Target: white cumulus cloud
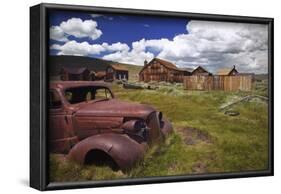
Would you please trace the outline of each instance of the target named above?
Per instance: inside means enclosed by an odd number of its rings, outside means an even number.
[[[100,52],[105,51],[104,47],[98,44],[89,44],[88,42],[84,42],[80,43],[73,40],[74,41],[69,41],[62,45],[56,44],[53,45],[49,48],[52,49],[59,50],[58,55],[71,55],[82,56],[86,56],[92,54],[100,54]]]
[[[254,24],[222,22],[194,21],[189,21],[186,26],[186,33],[175,35],[173,39],[168,39],[164,38],[158,39],[143,39],[133,42],[129,45],[119,42],[112,44],[105,43],[101,44],[90,44],[86,42],[80,43],[73,41],[68,42],[63,45],[52,45],[51,49],[59,50],[59,54],[87,55],[94,54],[98,54],[107,51],[105,55],[103,55],[103,59],[139,65],[143,65],[144,60],[150,60],[155,57],[162,58],[173,62],[180,67],[194,67],[201,65],[214,73],[221,68],[236,66],[239,71],[243,72],[266,73],[268,66],[268,30],[267,25],[258,24]],[[76,36],[90,36],[90,30],[82,26],[81,22],[85,25],[85,21],[73,20],[60,25],[63,31]],[[62,36],[59,29],[53,29],[54,32],[53,37],[59,39],[68,38]],[[79,23],[80,27],[72,27],[75,23]],[[98,26],[92,23],[91,28],[95,28]]]
[[[82,42],[81,43],[74,40],[70,41],[69,41],[62,45],[58,44],[54,44],[49,48],[51,49],[60,51],[58,53],[58,55],[72,55],[83,56],[99,54],[102,52],[106,51],[119,52],[121,51],[124,52],[129,50],[129,46],[126,44],[118,42],[116,43],[110,44],[106,43],[100,44],[90,44],[87,42],[86,41]]]
[[[268,63],[267,62],[268,57],[267,54],[268,50],[267,46],[268,40],[267,29],[267,25],[218,22],[196,21],[191,21],[186,25],[187,33],[176,35],[172,40],[164,39],[152,39],[148,40],[144,39],[139,40],[132,43],[132,49],[128,52],[119,52],[110,54],[103,57],[103,58],[113,60],[130,61],[135,64],[143,64],[144,59],[149,60],[153,57],[158,57],[171,61],[181,67],[195,67],[199,65],[205,67],[214,73],[220,68],[231,67],[234,65],[242,72],[248,72],[263,73],[267,72]],[[150,50],[156,51],[157,55],[155,56]]]
[[[114,43],[110,45],[107,43],[103,43],[102,45],[106,50],[111,51],[129,51],[129,49],[130,49],[128,45],[124,43],[116,42],[118,43]]]
[[[98,38],[102,35],[102,31],[96,27],[98,27],[98,26],[97,22],[93,20],[83,20],[79,18],[72,18],[65,21],[61,22],[59,26],[51,26],[50,29],[50,38],[54,40],[65,42],[68,41],[67,36],[71,35],[80,38],[88,37],[92,39],[92,40],[96,40]]]
[[[64,32],[59,26],[54,26],[50,27],[50,39],[56,40],[59,41],[64,42],[68,41],[67,35]]]
[[[98,27],[97,22],[93,20],[87,20],[83,21],[79,18],[71,18],[65,22],[65,21],[60,24],[60,28],[66,33],[70,35],[72,35],[79,38],[88,37],[89,37],[94,40],[98,38],[102,35],[102,31],[96,28]]]

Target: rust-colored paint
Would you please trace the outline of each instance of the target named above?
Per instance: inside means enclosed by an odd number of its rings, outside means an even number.
[[[143,158],[147,144],[145,143],[139,143],[130,138],[128,135],[124,134],[107,133],[105,134],[100,134],[93,136],[87,138],[74,146],[69,153],[69,157],[73,160],[81,164],[83,164],[87,153],[94,149],[98,149],[103,151],[113,158],[118,165],[121,169],[127,169],[133,166],[135,163]]]
[[[144,65],[144,67],[140,70],[139,75],[139,81],[149,82],[150,81],[156,81],[161,82],[159,81],[172,82],[183,82],[183,76],[191,74],[187,71],[179,68],[174,64],[168,61],[162,60],[164,59],[154,58],[148,64],[145,60]]]
[[[142,159],[146,149],[148,146],[163,140],[172,130],[172,126],[170,122],[162,117],[162,113],[147,105],[125,102],[115,99],[109,85],[103,82],[83,81],[62,81],[58,82],[51,82],[49,90],[50,94],[49,113],[49,146],[50,152],[57,153],[63,153],[68,154],[68,158],[77,162],[83,164],[86,156],[91,150],[98,150],[102,151],[110,156],[122,170],[130,168],[138,161]],[[65,96],[65,90],[73,88],[83,88],[81,87],[102,88],[108,89],[112,95],[112,98],[103,100],[94,100],[71,104]]]

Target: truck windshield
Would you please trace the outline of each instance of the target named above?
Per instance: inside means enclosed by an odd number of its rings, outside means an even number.
[[[92,100],[96,100],[111,99],[112,97],[112,95],[109,89],[104,87],[87,87],[89,86],[85,87],[70,88],[66,90],[65,91],[65,97],[68,102],[72,104],[90,101]]]

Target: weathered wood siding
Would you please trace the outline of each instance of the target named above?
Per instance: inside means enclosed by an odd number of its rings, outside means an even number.
[[[213,80],[212,76],[203,76],[197,75],[199,76],[185,76],[184,81],[184,87],[185,89],[194,90],[212,90]]]
[[[234,91],[250,91],[252,88],[253,83],[252,80],[252,76],[204,76],[200,75],[202,76],[185,76],[184,79],[184,88],[188,90],[215,90]]]
[[[252,76],[225,76],[224,79],[224,90],[227,91],[250,91],[252,88]]]
[[[213,90],[224,90],[224,76],[220,76],[216,75],[211,77],[213,77],[213,81],[212,79],[213,83]]]
[[[142,81],[146,82],[153,81],[157,81],[176,82],[183,82],[184,74],[184,72],[182,71],[178,71],[171,69],[168,68],[158,62],[154,62],[156,63],[149,64],[146,68],[145,67],[142,71],[139,76],[139,80]]]
[[[108,66],[106,70],[106,73],[105,78],[107,81],[120,80],[128,80],[129,78],[129,74],[127,70],[117,70],[113,68],[110,66]]]

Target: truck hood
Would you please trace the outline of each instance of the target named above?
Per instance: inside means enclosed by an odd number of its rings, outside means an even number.
[[[118,117],[133,117],[146,119],[149,114],[156,111],[155,110],[155,109],[147,105],[140,104],[121,101],[116,99],[111,99],[109,100],[99,101],[88,103],[81,105],[75,113],[76,116],[90,116],[105,117],[109,116]]]

